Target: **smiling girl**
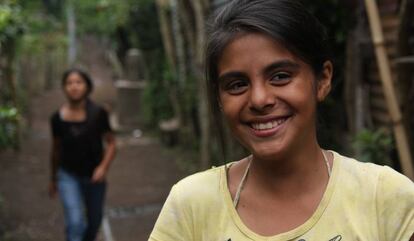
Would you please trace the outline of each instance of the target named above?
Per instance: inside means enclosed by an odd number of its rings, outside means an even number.
[[[319,146],[316,133],[316,107],[330,92],[333,69],[329,54],[327,39],[323,26],[296,0],[234,0],[216,15],[212,22],[206,57],[208,90],[213,111],[218,119],[223,115],[233,135],[252,154],[241,160],[185,178],[173,187],[156,223],[150,239],[158,241],[187,240],[201,241],[206,240],[240,241],[245,240],[303,241],[356,240],[408,241],[414,232],[414,184],[407,178],[387,167],[364,163],[343,156],[333,151],[324,150]]]

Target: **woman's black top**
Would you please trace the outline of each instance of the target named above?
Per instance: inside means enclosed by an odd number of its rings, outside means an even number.
[[[59,138],[61,144],[59,156],[60,158],[58,166],[76,175],[81,176],[91,177],[95,168],[99,165],[103,157],[103,134],[112,131],[109,123],[108,114],[106,110],[89,100],[86,102],[86,120],[79,122],[66,121],[61,118],[59,111],[56,111],[51,117],[50,121],[53,136]]]

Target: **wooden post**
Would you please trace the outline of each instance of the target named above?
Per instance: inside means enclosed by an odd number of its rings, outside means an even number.
[[[391,73],[391,69],[385,47],[385,43],[380,21],[378,7],[375,0],[365,0],[368,15],[371,29],[373,44],[374,42],[376,56],[382,84],[386,100],[388,111],[391,116],[392,123],[398,151],[400,158],[403,173],[412,180],[414,180],[414,171],[409,147],[407,138],[402,121],[402,117],[396,96]]]

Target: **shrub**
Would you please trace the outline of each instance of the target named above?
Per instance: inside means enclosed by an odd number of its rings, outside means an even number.
[[[18,123],[19,115],[17,109],[13,107],[1,106],[0,107],[0,150],[8,147],[12,147],[17,148],[18,146],[18,134],[17,136]]]
[[[372,130],[365,129],[357,134],[353,141],[353,147],[356,149],[359,160],[365,162],[370,162],[382,165],[387,165],[391,166],[392,162],[390,157],[390,153],[393,148],[393,139],[390,133],[384,129]]]

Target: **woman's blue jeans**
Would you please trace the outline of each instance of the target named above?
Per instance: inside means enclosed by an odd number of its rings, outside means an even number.
[[[106,182],[96,183],[92,183],[88,177],[80,177],[72,174],[62,169],[59,169],[57,175],[58,182],[57,183],[60,198],[63,204],[66,230],[66,237],[67,241],[94,241],[100,226],[103,214],[103,209],[106,186]]]

